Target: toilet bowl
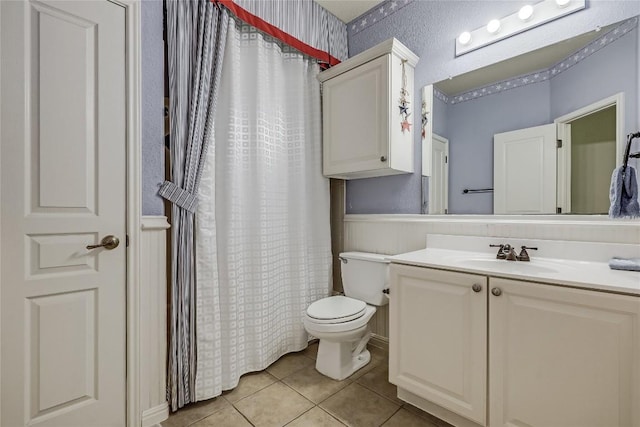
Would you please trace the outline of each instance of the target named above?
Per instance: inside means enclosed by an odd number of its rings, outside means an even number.
[[[371,335],[368,322],[376,311],[375,305],[384,305],[389,302],[382,292],[388,281],[388,262],[384,255],[353,252],[340,254],[343,283],[346,296],[339,295],[324,298],[313,303],[308,308],[303,321],[307,332],[320,340],[316,362],[316,368],[320,373],[336,380],[345,379],[370,362],[371,356],[366,347]]]

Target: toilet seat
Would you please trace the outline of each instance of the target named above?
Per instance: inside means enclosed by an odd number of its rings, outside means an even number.
[[[348,322],[359,318],[364,315],[367,306],[365,302],[341,295],[324,298],[313,303],[307,308],[307,315],[313,323],[320,324],[331,324]]]
[[[358,330],[367,326],[368,322],[376,311],[376,307],[367,304],[363,314],[354,319],[346,321],[329,323],[325,322],[318,322],[318,319],[313,318],[306,314],[303,320],[305,327],[310,334],[322,339],[322,336],[318,336],[319,333],[330,334],[339,334]]]

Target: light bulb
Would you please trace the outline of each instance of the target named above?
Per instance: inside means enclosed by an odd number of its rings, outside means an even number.
[[[458,39],[459,43],[463,45],[466,45],[470,43],[472,38],[470,33],[466,31],[462,33],[461,33]]]
[[[518,15],[519,19],[523,21],[527,21],[532,17],[533,13],[533,7],[530,5],[525,5],[519,10]]]
[[[500,30],[501,24],[499,20],[497,19],[492,19],[487,25],[487,30],[490,34],[494,34],[498,32]]]
[[[558,7],[563,8],[567,6],[570,2],[572,0],[555,0],[556,3]]]

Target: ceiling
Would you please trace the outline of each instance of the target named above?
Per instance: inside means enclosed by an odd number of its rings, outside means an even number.
[[[319,4],[337,17],[345,23],[349,23],[350,21],[366,12],[375,6],[383,2],[385,0],[314,0]]]

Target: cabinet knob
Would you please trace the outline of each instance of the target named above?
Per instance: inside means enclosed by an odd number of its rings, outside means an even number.
[[[472,290],[477,293],[482,291],[482,285],[476,283],[472,285]]]
[[[381,156],[380,159],[381,162],[386,162],[387,160],[386,156]]]
[[[495,296],[500,296],[502,294],[502,290],[500,288],[496,287],[494,287],[491,291],[491,293]]]

